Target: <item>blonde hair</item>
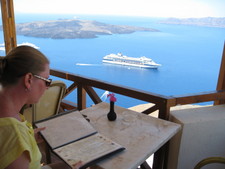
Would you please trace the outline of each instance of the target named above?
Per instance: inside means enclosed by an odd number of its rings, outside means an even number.
[[[45,55],[43,54],[38,50],[32,47],[28,46],[18,46],[10,51],[5,57],[0,57],[0,84],[4,87],[8,85],[12,85],[17,83],[20,77],[21,77],[28,73],[37,74],[38,74],[43,71],[44,71],[45,67],[44,68],[45,64],[49,64],[49,61]]]

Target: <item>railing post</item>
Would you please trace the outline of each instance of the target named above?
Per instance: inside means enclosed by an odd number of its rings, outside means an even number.
[[[154,154],[153,169],[163,169],[164,165],[165,157],[166,147],[165,145],[163,146],[155,153]],[[171,108],[167,106],[167,102],[165,103],[160,105],[159,108],[159,113],[158,117],[162,119],[168,119],[170,109]]]
[[[78,84],[77,91],[77,95],[78,101],[77,99],[78,104],[77,102],[78,108],[78,110],[82,110],[86,108],[86,92],[84,88],[83,88],[81,84]]]
[[[4,36],[4,40],[6,53],[6,55],[9,51],[17,46],[16,37],[16,33],[15,22],[14,13],[13,0],[1,0],[0,2],[1,2],[2,20]]]
[[[225,43],[224,41],[224,46],[223,51],[221,63],[219,75],[217,85],[217,91],[221,90],[225,90]],[[214,101],[214,105],[224,104],[225,102],[225,100],[216,100],[218,101]]]
[[[174,106],[176,106],[177,102],[176,104],[176,99],[173,97],[171,97],[165,100],[160,104],[159,105],[159,115],[158,117],[162,119],[167,120],[169,119],[170,112],[170,108]]]
[[[165,169],[167,168],[167,164],[168,148],[168,142],[165,144],[155,153],[154,154],[153,169]],[[175,106],[176,104],[176,100],[175,98],[171,98],[166,100],[161,104],[159,106],[159,115],[158,117],[162,119],[167,120],[169,119],[170,111],[170,107]]]

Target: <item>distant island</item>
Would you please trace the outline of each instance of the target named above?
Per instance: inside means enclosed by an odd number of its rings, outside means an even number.
[[[45,21],[47,22],[42,21],[36,22],[24,23],[16,24],[16,30],[18,35],[21,35],[33,37],[47,38],[58,39],[72,39],[95,38],[99,36],[97,35],[102,35],[123,34],[127,34],[132,33],[138,31],[146,31],[155,32],[160,30],[149,28],[140,27],[121,25],[117,25],[107,24],[95,21],[88,20],[72,19],[62,19],[64,20]]]
[[[206,17],[204,18],[187,18],[183,19],[177,18],[170,18],[160,21],[160,23],[169,24],[174,24],[191,25],[201,26],[212,27],[216,27],[225,28],[225,17]]]

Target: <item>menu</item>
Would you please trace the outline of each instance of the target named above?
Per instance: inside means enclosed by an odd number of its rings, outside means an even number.
[[[114,154],[119,152],[125,150],[125,148],[112,140],[101,134],[95,129],[93,127],[83,116],[79,111],[71,111],[73,112],[64,113],[39,121],[35,122],[35,126],[39,128],[46,127],[46,129],[40,132],[41,134],[46,142],[47,142],[52,151],[63,160],[70,166],[73,167],[77,162],[82,161],[83,165],[80,169],[83,169],[93,165],[99,161],[113,155]]]

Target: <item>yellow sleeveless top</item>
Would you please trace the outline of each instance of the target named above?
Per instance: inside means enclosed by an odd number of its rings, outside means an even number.
[[[28,151],[31,160],[29,165],[29,169],[40,169],[41,167],[40,160],[41,162],[41,154],[37,145],[36,141],[34,137],[34,131],[31,124],[25,120],[24,116],[21,115],[22,122],[21,122],[14,118],[8,117],[4,118],[0,118],[0,169],[4,169],[5,168],[19,157],[21,156],[21,155],[24,151]]]

